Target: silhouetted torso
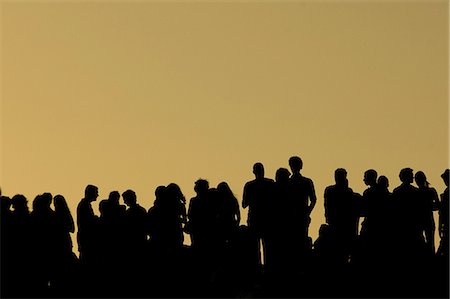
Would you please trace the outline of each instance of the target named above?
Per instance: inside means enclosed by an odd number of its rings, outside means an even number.
[[[260,179],[256,179],[247,183],[244,187],[243,196],[243,208],[249,207],[248,218],[248,226],[253,230],[259,234],[264,234],[267,229],[266,224],[269,216],[268,216],[270,207],[269,204],[271,200],[274,195],[274,180],[266,178],[262,178]]]
[[[299,233],[306,238],[308,235],[308,228],[310,220],[309,216],[311,211],[309,210],[311,209],[309,203],[310,199],[315,197],[314,185],[311,179],[304,177],[300,173],[292,175],[289,181],[289,188],[288,201],[285,203],[288,208],[286,217],[290,218],[295,223]]]
[[[95,259],[96,250],[98,246],[98,217],[94,213],[91,203],[92,202],[85,198],[80,201],[77,210],[77,217],[78,231],[77,233],[78,247],[80,254],[80,259]]]

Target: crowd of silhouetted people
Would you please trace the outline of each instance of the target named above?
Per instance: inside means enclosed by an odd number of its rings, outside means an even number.
[[[346,169],[335,169],[335,184],[324,190],[325,223],[320,227],[318,239],[314,240],[308,235],[311,215],[317,201],[313,181],[300,173],[303,166],[302,160],[296,156],[289,159],[289,168],[278,168],[274,180],[265,177],[263,164],[258,162],[253,165],[254,179],[244,185],[241,208],[248,209],[248,225],[241,225],[240,203],[225,181],[212,188],[206,179],[196,180],[194,187],[195,195],[188,204],[179,186],[174,183],[156,188],[154,204],[148,211],[139,205],[135,191],[110,192],[109,197],[99,202],[99,216],[94,211],[91,204],[98,199],[98,187],[88,184],[76,212],[76,224],[64,196],[44,193],[34,197],[31,213],[24,195],[1,196],[1,297],[309,297],[428,297],[449,297],[448,253],[449,169],[441,175],[446,188],[440,196],[430,185],[424,172],[405,168],[398,173],[402,184],[389,192],[389,180],[372,169],[365,171],[363,181],[368,186],[361,196],[349,187]],[[71,235],[76,229],[79,256],[74,255]],[[191,246],[184,245],[184,234],[190,234]],[[436,226],[440,237],[436,247],[434,238]],[[436,225],[433,214],[436,210],[440,219]]]

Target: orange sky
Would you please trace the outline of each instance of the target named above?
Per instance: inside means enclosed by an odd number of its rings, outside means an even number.
[[[223,180],[228,182],[240,201],[245,182],[252,179],[251,167],[257,160],[265,164],[267,176],[273,178],[277,167],[286,167],[289,156],[298,155],[304,159],[304,175],[313,179],[319,199],[312,218],[311,236],[316,239],[319,226],[323,223],[323,189],[333,183],[333,171],[339,167],[347,168],[351,188],[358,192],[364,191],[362,176],[366,169],[373,168],[390,179],[391,189],[399,184],[398,173],[402,167],[425,171],[431,184],[441,193],[445,187],[439,176],[449,164],[448,151],[448,1],[169,1],[63,1],[1,1],[1,164],[0,185],[5,195],[25,194],[31,202],[35,195],[48,191],[66,196],[73,214],[87,184],[98,185],[101,200],[112,190],[124,191],[129,188],[135,190],[142,206],[150,208],[156,186],[176,181],[188,199],[194,195],[193,184],[197,178],[207,178],[213,187]]]

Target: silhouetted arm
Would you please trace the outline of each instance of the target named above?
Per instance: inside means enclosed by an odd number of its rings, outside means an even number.
[[[236,199],[235,206],[235,213],[237,225],[239,226],[241,217],[240,212],[239,204],[238,203]]]
[[[244,187],[243,194],[242,206],[244,209],[248,207],[249,203],[248,192],[248,185],[247,183]]]
[[[324,192],[324,204],[325,216],[325,220],[328,225],[329,223],[329,217],[328,200],[328,188],[326,188]]]
[[[429,212],[424,209],[423,214],[423,219],[424,225],[423,230],[424,228],[425,238],[426,242],[432,253],[433,254],[435,253],[434,244],[434,234],[435,230],[432,212]]]
[[[310,192],[309,197],[310,203],[309,208],[308,215],[311,213],[315,206],[317,201],[314,185],[311,179],[310,181]]]
[[[438,211],[440,206],[440,202],[438,194],[436,190],[437,189],[431,188],[432,196],[432,211]]]
[[[75,229],[75,226],[73,218],[69,210],[68,219],[68,230],[70,233],[74,233]]]

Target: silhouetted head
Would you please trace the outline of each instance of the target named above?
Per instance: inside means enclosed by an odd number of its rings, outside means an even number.
[[[130,207],[136,205],[137,201],[136,193],[132,190],[129,189],[122,193],[122,195],[123,199],[126,205]]]
[[[108,201],[109,201],[111,205],[119,205],[120,195],[121,194],[117,191],[113,191],[109,193]]]
[[[364,176],[364,180],[363,178],[364,183],[368,186],[375,186],[377,181],[377,173],[374,169],[370,169],[366,171],[365,170]]]
[[[53,200],[54,202],[55,212],[62,211],[60,212],[65,212],[69,211],[69,209],[67,203],[65,199],[62,195],[56,195]]]
[[[264,167],[262,163],[258,162],[253,165],[253,173],[257,179],[265,178],[264,177],[264,173],[265,175],[264,168]]]
[[[11,199],[11,203],[14,210],[15,211],[19,211],[17,212],[23,211],[28,213],[29,209],[27,204],[28,202],[25,196],[20,194],[16,194],[18,195],[14,195]]]
[[[319,229],[319,236],[323,237],[329,234],[330,228],[328,224],[322,224]]]
[[[293,174],[295,174],[299,173],[303,166],[303,163],[300,157],[296,156],[294,156],[289,159],[289,165]]]
[[[198,194],[196,195],[201,195],[206,194],[206,193],[209,189],[209,183],[207,180],[203,179],[198,179],[195,183],[194,187],[194,191]]]
[[[98,188],[96,186],[92,185],[87,185],[85,189],[85,198],[89,200],[90,201],[96,201],[98,197]]]
[[[277,183],[287,183],[291,174],[288,169],[284,168],[279,168],[276,172],[275,179]]]
[[[427,187],[429,186],[429,182],[427,180],[426,175],[421,171],[417,171],[414,177],[416,183],[418,187]]]
[[[447,168],[441,176],[441,178],[442,178],[444,182],[447,187],[449,186],[449,180],[450,170],[448,169]]]
[[[346,170],[342,168],[337,168],[339,169],[336,169],[334,174],[336,185],[343,186],[348,186],[347,176],[347,172]]]
[[[100,215],[102,218],[110,216],[109,215],[109,207],[111,202],[109,200],[105,199],[99,202],[99,207]]]
[[[5,196],[0,196],[0,203],[1,211],[4,212],[9,211],[11,206],[11,199],[9,197]]]
[[[156,200],[160,199],[164,197],[166,187],[162,185],[161,185],[156,188],[154,193],[155,195]]]
[[[413,171],[411,168],[405,168],[400,171],[399,177],[402,183],[406,184],[410,184],[412,183],[414,178]]]
[[[166,188],[166,196],[171,197],[176,200],[181,202],[184,203],[186,202],[185,197],[182,192],[180,187],[175,183],[170,183]]]
[[[233,196],[234,198],[234,195],[231,189],[228,184],[229,183],[223,182],[222,182],[218,184],[217,188],[218,192],[224,196]]]
[[[44,193],[40,195],[38,195],[36,196],[33,202],[33,211],[38,212],[47,211],[51,209],[50,206],[52,199],[52,195],[49,193]]]
[[[47,193],[43,193],[41,197],[42,197],[42,202],[43,206],[46,206],[44,207],[50,209],[50,205],[51,205],[53,197],[51,193],[45,192]]]
[[[382,175],[378,178],[377,183],[378,187],[383,190],[387,190],[389,186],[389,181],[387,177],[383,175]]]

